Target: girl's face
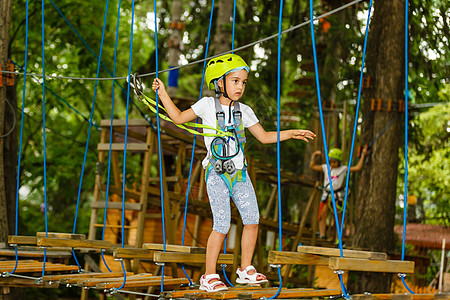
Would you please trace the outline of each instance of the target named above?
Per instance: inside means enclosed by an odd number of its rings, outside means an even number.
[[[329,162],[330,162],[330,166],[333,168],[335,168],[339,167],[339,161],[334,159],[330,159]]]
[[[238,101],[242,96],[244,92],[246,83],[247,83],[248,72],[244,69],[234,72],[232,72],[226,75],[226,85],[227,91],[229,98],[235,101]],[[223,90],[223,79],[218,82],[219,87]]]

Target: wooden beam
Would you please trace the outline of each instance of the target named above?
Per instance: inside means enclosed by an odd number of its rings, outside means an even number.
[[[208,293],[204,291],[197,289],[189,289],[189,290],[167,291],[165,291],[161,292],[160,296],[166,299],[171,298],[185,298],[184,296],[187,294],[204,293]],[[240,286],[236,285],[236,286],[227,288],[230,290],[237,291],[246,291],[259,290],[263,288],[259,285],[254,285]],[[278,291],[278,288],[272,288],[274,292]],[[270,289],[265,289],[267,290],[271,289],[269,288]]]
[[[26,245],[36,245],[37,243],[37,237],[33,236],[23,236],[9,235],[8,238],[8,242],[9,244]]]
[[[166,179],[167,182],[179,182],[180,180],[179,176],[167,176]],[[149,182],[159,182],[160,180],[160,178],[158,177],[149,177]]]
[[[195,263],[205,263],[206,259],[206,254],[193,254],[189,253],[169,252],[154,252],[154,262],[162,262],[167,263],[171,262],[180,263],[186,262]],[[217,261],[217,264],[233,264],[233,254],[220,254]]]
[[[127,143],[127,151],[147,151],[148,149],[148,145],[144,143]],[[111,150],[114,151],[124,151],[125,145],[125,143],[112,143],[111,146]],[[99,143],[97,147],[98,152],[99,151],[109,151],[110,147],[110,143]]]
[[[388,299],[397,300],[432,300],[437,299],[435,300],[441,299],[450,300],[450,294],[448,293],[443,293],[441,294],[366,294],[352,295],[352,299],[357,300],[390,300]]]
[[[166,244],[166,251],[171,252],[180,252],[184,253],[201,254],[206,254],[206,248],[200,247],[183,246],[179,245],[174,245]],[[142,245],[144,249],[162,251],[164,250],[164,245],[162,244],[150,243],[146,243]]]
[[[308,265],[328,265],[329,261],[328,257],[304,253],[293,252],[281,251],[269,251],[268,260],[269,264],[284,264],[291,265],[289,264]]]
[[[44,281],[40,283],[36,283],[36,280],[32,279],[19,278],[13,277],[0,277],[0,286],[4,287],[29,288],[59,288],[59,283],[54,281],[50,282],[48,281]],[[9,299],[7,298],[2,298],[5,299]]]
[[[81,248],[104,249],[109,249],[111,246],[111,242],[107,241],[95,240],[75,240],[67,239],[45,238],[38,238],[37,245],[43,247],[62,247]]]
[[[16,268],[15,273],[27,273],[42,272],[43,268],[43,262],[33,261],[19,261]],[[76,271],[79,269],[78,266],[73,266],[61,264],[57,264],[46,262],[45,267],[45,271]],[[12,272],[15,266],[16,262],[15,260],[13,261],[8,261],[0,263],[0,273],[7,272]]]
[[[353,258],[329,257],[329,268],[333,270],[348,270],[357,271],[376,272],[399,273],[414,273],[414,261],[408,261],[386,260],[385,261]]]
[[[40,249],[36,248],[34,249],[18,249],[17,253],[19,257],[37,258],[41,258],[45,255],[43,249]],[[47,258],[67,259],[72,257],[72,252],[70,251],[52,250],[48,250],[46,253]],[[5,249],[0,249],[0,256],[15,256],[15,249],[13,248],[9,248]]]
[[[89,278],[85,280],[78,280],[76,284],[77,286],[82,287],[94,287],[98,284],[105,283],[123,283],[124,280],[123,273],[122,276],[118,277],[98,278]],[[144,273],[142,274],[127,276],[125,280],[129,282],[133,281],[152,280],[156,280],[156,279],[160,280],[162,278],[159,276],[153,276],[152,274],[148,273]]]
[[[36,235],[39,239],[40,237],[57,238],[62,238],[69,239],[82,240],[86,239],[86,235],[82,234],[74,234],[66,233],[48,232],[47,234],[44,232],[37,232]]]
[[[142,208],[142,204],[138,203],[132,203],[129,202],[125,203],[125,210],[140,211]],[[116,202],[108,201],[108,209],[117,209],[121,210],[122,208],[122,202]],[[91,203],[91,208],[102,209],[104,209],[106,201],[97,201]]]
[[[102,273],[104,272],[99,273],[95,272],[84,272],[82,273],[65,274],[51,275],[46,275],[41,278],[45,281],[58,281],[61,283],[66,283],[70,280],[79,280],[85,278],[102,278],[121,277],[123,276],[123,272],[110,272]],[[128,271],[127,276],[130,276],[134,274],[129,272]]]
[[[129,119],[128,122],[128,126],[130,127],[143,126],[150,126],[149,122],[146,120],[142,118],[140,119]],[[113,126],[124,127],[126,124],[126,120],[124,119],[114,119],[113,122]],[[100,121],[100,126],[103,127],[110,127],[111,125],[111,120],[109,119],[104,119]]]
[[[382,252],[361,251],[357,250],[351,250],[343,249],[343,257],[354,258],[368,259],[377,260],[387,260],[387,254]],[[336,248],[317,247],[313,246],[298,246],[297,249],[298,252],[312,254],[327,256],[340,257],[340,250]]]
[[[309,289],[298,288],[294,289],[290,289],[282,290],[277,297],[279,299],[288,298],[293,299],[297,298],[301,298],[324,297],[343,294],[340,290],[334,289],[317,289],[319,290]],[[268,292],[261,290],[262,291],[257,291],[239,294],[238,297],[240,299],[255,299],[268,298],[274,296],[273,292]],[[220,298],[223,299],[231,299],[229,298]]]
[[[115,248],[113,252],[113,257],[115,258],[130,259],[146,259],[153,260],[153,253],[155,252],[147,249],[137,248]]]
[[[157,278],[159,279],[152,279],[136,281],[127,281],[124,286],[124,288],[139,287],[157,286],[161,285],[161,279]],[[184,278],[167,278],[169,279],[164,279],[163,284],[165,286],[170,285],[178,285],[185,284],[189,283],[188,279]],[[120,283],[105,283],[97,284],[96,287],[98,289],[103,289],[118,288],[122,286],[122,285],[121,281]]]

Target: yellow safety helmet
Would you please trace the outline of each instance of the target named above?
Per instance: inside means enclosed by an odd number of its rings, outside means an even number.
[[[244,69],[249,73],[249,68],[247,64],[239,55],[233,54],[227,54],[211,59],[207,64],[205,74],[205,79],[209,89],[215,90],[214,81],[220,79],[224,75],[233,70],[237,70]]]

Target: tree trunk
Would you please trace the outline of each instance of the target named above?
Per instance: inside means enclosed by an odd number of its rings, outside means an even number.
[[[231,43],[230,43],[232,36],[232,23],[229,21],[232,21],[233,7],[233,0],[220,0],[218,6],[219,6],[218,11],[217,19],[216,32],[214,39],[214,44],[215,54],[222,53],[231,49]]]
[[[5,68],[7,61],[8,55],[9,33],[11,20],[12,6],[12,0],[0,0],[0,63],[3,69]],[[0,138],[0,243],[6,243],[9,232],[8,227],[7,201],[6,196],[5,183],[4,152],[5,138]],[[9,128],[5,128],[5,109],[11,109],[6,107],[6,90],[5,81],[0,88],[0,135],[4,135]]]
[[[353,239],[354,246],[371,250],[390,252],[394,250],[394,230],[396,193],[398,166],[399,159],[398,154],[403,135],[402,130],[402,121],[404,116],[395,111],[388,112],[386,108],[381,111],[374,111],[372,116],[368,117],[372,98],[377,99],[381,98],[386,105],[389,98],[394,101],[392,106],[396,108],[396,100],[403,98],[404,81],[404,1],[394,0],[378,0],[375,4],[367,52],[367,76],[371,76],[371,86],[364,91],[363,113],[367,118],[362,124],[362,140],[364,144],[369,144],[385,129],[384,133],[374,142],[372,150],[361,173],[356,202],[357,209],[356,232]],[[365,292],[378,293],[389,292],[391,283],[392,275],[385,275],[381,273],[358,273],[354,281],[349,284],[350,293],[358,293]],[[392,125],[387,127],[393,119]]]
[[[168,61],[170,67],[175,67],[179,65],[178,61],[181,53],[182,35],[183,24],[180,20],[182,7],[181,0],[175,0],[172,4],[172,19],[171,28],[172,32],[169,41]],[[178,87],[174,86],[168,85],[167,90],[169,94],[173,97],[175,97],[177,93]],[[178,69],[177,71],[174,73],[178,74]]]

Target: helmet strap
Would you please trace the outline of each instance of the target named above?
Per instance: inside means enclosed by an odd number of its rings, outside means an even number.
[[[229,96],[227,92],[226,83],[226,75],[225,73],[222,77],[223,87],[223,92],[219,90],[221,89],[217,86],[216,91],[216,96],[218,96],[218,98],[221,94],[226,98],[227,98],[232,101],[233,101]]]

